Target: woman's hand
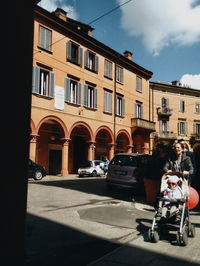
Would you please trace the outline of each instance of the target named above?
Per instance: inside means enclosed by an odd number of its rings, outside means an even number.
[[[189,175],[189,171],[183,171],[183,176],[188,176]]]

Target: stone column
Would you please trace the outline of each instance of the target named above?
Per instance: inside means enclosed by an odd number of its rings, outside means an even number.
[[[109,161],[114,157],[115,151],[115,144],[114,143],[110,143],[108,144],[109,148],[109,155],[108,159]]]
[[[62,164],[61,175],[64,176],[68,175],[68,161],[69,157],[68,159],[69,149],[69,143],[70,139],[63,139],[65,138],[61,139],[63,141],[62,152]]]
[[[37,145],[37,137],[38,139],[39,135],[31,135],[30,143],[29,148],[29,158],[33,161],[35,162],[36,160],[36,153],[37,149],[36,151]]]
[[[131,145],[127,145],[127,153],[132,153],[133,146]]]
[[[96,146],[95,148],[95,142],[90,142],[92,141],[88,142],[88,160],[94,160],[95,158],[95,150]]]

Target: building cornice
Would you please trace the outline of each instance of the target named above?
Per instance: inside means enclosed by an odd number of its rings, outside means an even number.
[[[150,81],[150,88],[154,90],[164,90],[168,92],[183,94],[195,96],[200,97],[200,90],[186,87],[183,86],[173,85],[169,83],[155,82]]]

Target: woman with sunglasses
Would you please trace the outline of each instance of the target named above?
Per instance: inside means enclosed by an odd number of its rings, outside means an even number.
[[[181,143],[176,143],[173,148],[171,156],[168,159],[164,167],[164,171],[165,173],[172,172],[178,172],[182,173],[183,176],[188,179],[188,183],[190,186],[191,182],[190,178],[194,171],[194,170],[190,157],[185,154],[184,149],[184,145]]]

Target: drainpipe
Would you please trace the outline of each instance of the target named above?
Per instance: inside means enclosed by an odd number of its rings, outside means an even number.
[[[114,63],[114,122],[113,126],[114,142],[114,155],[116,151],[116,63]]]

